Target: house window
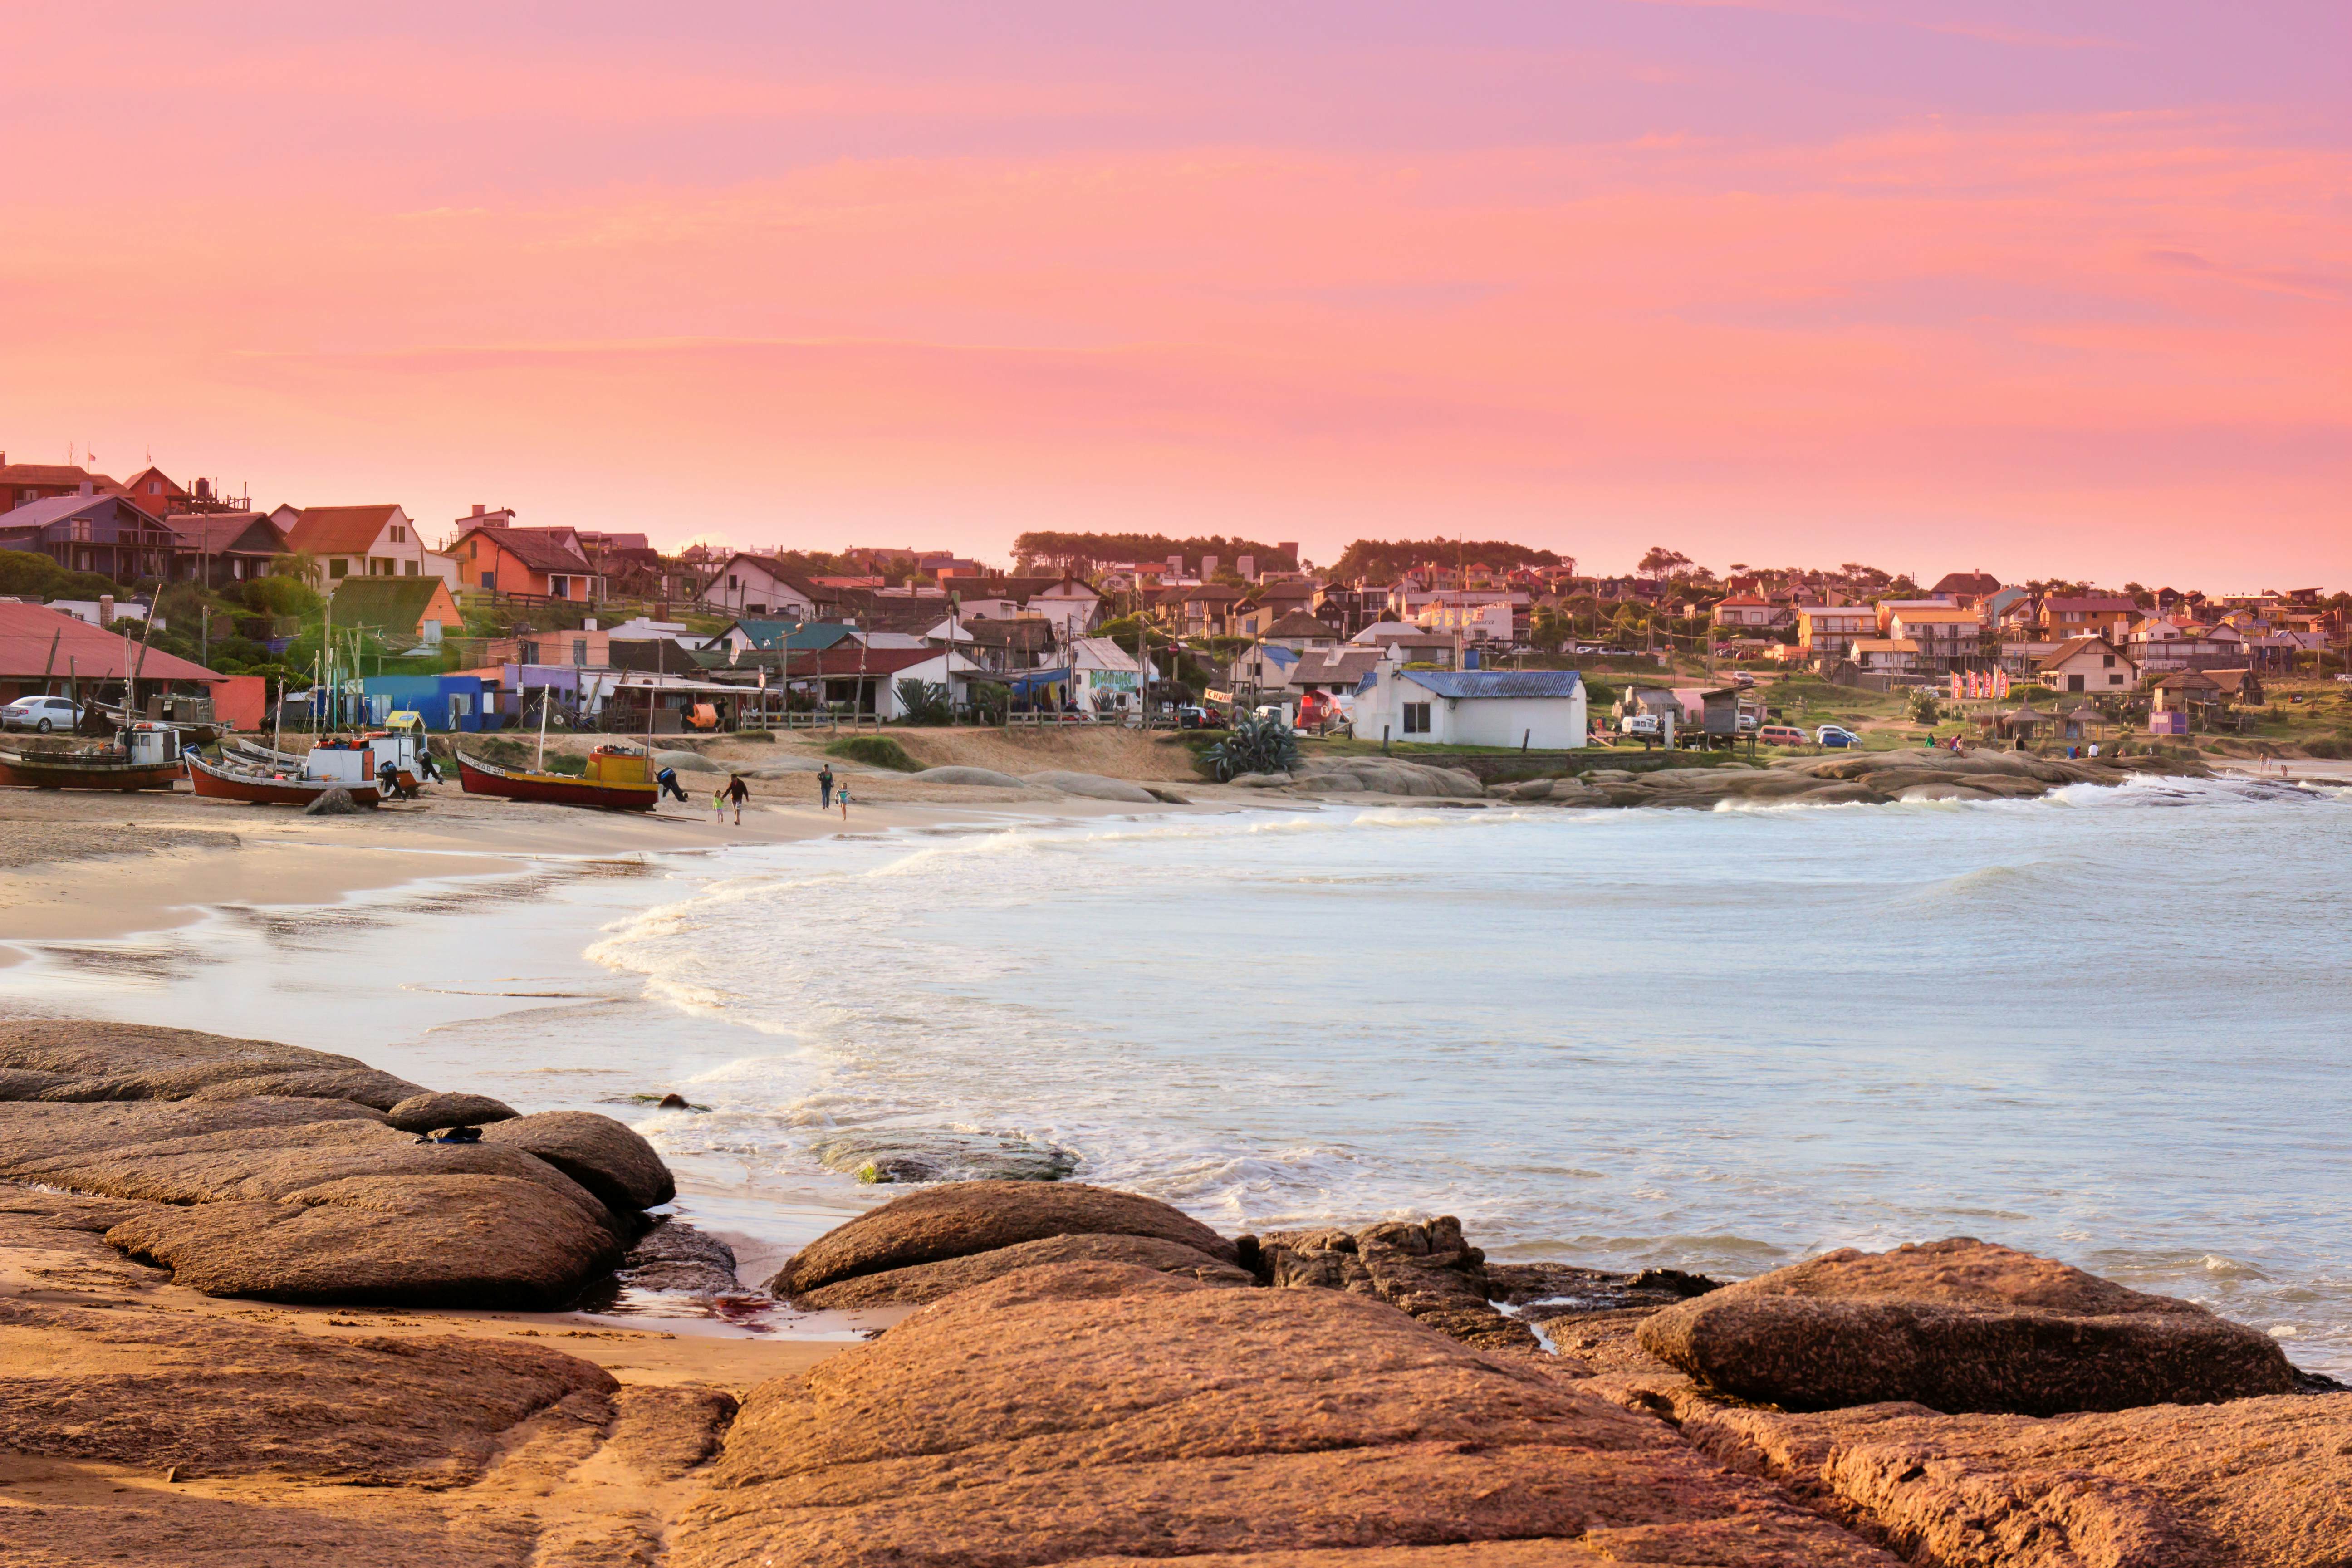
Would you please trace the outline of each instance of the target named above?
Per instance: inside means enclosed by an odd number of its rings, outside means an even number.
[[[415,561],[405,562],[405,575],[415,576],[419,574],[419,563]]]
[[[395,543],[406,542],[405,531],[402,527],[395,525],[389,529],[389,541]]]
[[[572,645],[572,663],[577,667],[585,667],[588,662],[588,641],[584,638],[574,638]]]
[[[333,579],[341,579],[349,574],[350,562],[343,558],[335,558],[330,562],[329,572],[330,577]]]
[[[482,572],[480,575],[480,584],[482,588],[495,592],[497,587],[497,574],[495,570]]]
[[[2114,686],[2119,686],[2124,684],[2125,677],[2118,673],[2109,676],[2109,685]]]
[[[740,586],[737,575],[730,574],[727,579],[727,587],[731,590],[736,589]]]
[[[562,575],[551,575],[548,580],[550,595],[555,597],[567,597],[569,590],[569,579]]]
[[[2115,655],[2103,656],[2103,668],[2113,669],[2116,660]]]
[[[1403,729],[1406,735],[1431,733],[1431,704],[1427,702],[1403,704]]]
[[[147,493],[151,495],[161,495],[163,491],[163,486],[160,480],[150,480],[147,487]]]

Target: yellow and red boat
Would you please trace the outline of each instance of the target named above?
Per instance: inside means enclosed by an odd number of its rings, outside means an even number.
[[[619,810],[652,810],[661,795],[647,756],[639,751],[601,746],[588,755],[584,773],[574,775],[535,770],[506,769],[458,753],[461,784],[465,793],[552,804]]]

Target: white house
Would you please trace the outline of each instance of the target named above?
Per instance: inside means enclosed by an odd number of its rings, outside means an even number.
[[[730,556],[709,579],[701,595],[706,605],[738,616],[809,621],[820,619],[820,595],[805,579],[781,567],[773,560],[744,552]]]
[[[2133,658],[2102,637],[2073,638],[2053,653],[2037,661],[2035,679],[2057,690],[2073,693],[2122,692],[2137,686],[2140,672]]]
[[[1382,662],[1355,700],[1352,721],[1356,739],[1421,744],[1467,744],[1560,750],[1581,748],[1587,743],[1587,694],[1579,671],[1470,671],[1408,669],[1393,662]]]
[[[314,563],[312,585],[331,594],[333,584],[351,576],[440,576],[454,591],[459,584],[458,567],[451,556],[425,548],[410,519],[397,503],[304,508],[279,506],[268,518],[286,536],[289,552],[310,556]]]
[[[1145,683],[1157,677],[1155,671],[1139,665],[1136,657],[1108,637],[1079,637],[1069,645],[1075,700],[1087,711],[1135,711],[1143,700]]]

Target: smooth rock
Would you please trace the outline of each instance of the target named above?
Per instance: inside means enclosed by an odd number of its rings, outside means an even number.
[[[617,1262],[622,1251],[614,1234],[539,1184],[500,1175],[348,1177],[297,1191],[279,1201],[226,1201],[161,1207],[110,1228],[105,1239],[135,1258],[170,1267],[175,1283],[204,1292],[289,1302],[343,1302],[525,1310],[558,1310],[590,1278]]]
[[[1237,1260],[1234,1244],[1171,1206],[1142,1196],[1082,1184],[976,1181],[929,1186],[894,1200],[824,1234],[787,1261],[768,1285],[779,1296],[799,1294],[838,1280],[984,1252],[1052,1237],[1095,1234],[1141,1236],[1176,1242],[1229,1264]]]
[[[456,1126],[478,1126],[515,1118],[520,1114],[503,1102],[489,1097],[471,1094],[430,1092],[405,1099],[390,1107],[385,1115],[392,1127],[412,1132],[427,1132]]]
[[[1237,774],[1226,782],[1232,785],[1245,788],[1272,788],[1287,787],[1293,784],[1293,775],[1286,772],[1247,773]]]
[[[269,1041],[226,1037],[172,1027],[81,1020],[0,1020],[0,1100],[182,1100],[208,1090],[229,1091],[239,1083],[257,1086],[243,1092],[352,1100],[380,1110],[423,1089],[352,1058]]]
[[[1885,1542],[1912,1563],[1947,1568],[2306,1568],[2352,1560],[2352,1394],[2253,1398],[2216,1405],[2173,1405],[2054,1417],[1939,1415],[1916,1405],[1885,1404],[1811,1415],[1727,1407],[1685,1396],[1675,1411],[1685,1437],[1731,1467],[1776,1479],[1819,1510]]]
[[[0,1381],[0,1429],[13,1452],[132,1467],[156,1478],[174,1468],[181,1478],[272,1476],[352,1485],[446,1487],[475,1480],[494,1460],[504,1435],[533,1415],[574,1398],[600,1404],[618,1385],[592,1363],[529,1344],[476,1338],[342,1339],[173,1314],[99,1311],[0,1300],[0,1359],[15,1371]]]
[[[680,773],[693,772],[723,773],[730,771],[727,765],[697,752],[681,750],[658,750],[652,755],[655,768],[667,767]],[[763,763],[762,766],[776,765]]]
[[[338,785],[320,793],[302,807],[302,815],[321,816],[360,815],[364,809],[344,787]]]
[[[2170,1403],[2193,1404],[2291,1392],[2296,1376],[2274,1339],[2184,1300],[2137,1292],[2060,1263],[1970,1238],[1956,1238],[1873,1255],[1844,1248],[1706,1295],[1653,1316],[1640,1330],[1643,1348],[1713,1389],[1744,1399],[1809,1410],[1907,1400],[1945,1412],[2008,1412],[2042,1415]]]
[[[1482,1250],[1465,1243],[1457,1218],[1443,1216],[1423,1223],[1386,1222],[1352,1232],[1337,1228],[1268,1233],[1257,1238],[1258,1274],[1275,1288],[1324,1288],[1372,1296],[1463,1342],[1492,1350],[1536,1352],[1539,1343],[1526,1323],[1499,1312],[1489,1302],[1493,1292]]]
[[[230,1133],[264,1141],[289,1135],[285,1130],[341,1123],[383,1131],[403,1143],[408,1140],[389,1131],[379,1113],[351,1101],[269,1097],[220,1100],[132,1101],[0,1102],[0,1177],[34,1180],[45,1161],[92,1162],[110,1151]]]
[[[1047,786],[1066,795],[1108,801],[1154,805],[1156,799],[1150,792],[1133,783],[1095,774],[1060,770],[1045,770],[1024,775],[1024,783]]]
[[[877,1340],[826,1358],[803,1377],[772,1379],[748,1396],[705,1494],[670,1535],[672,1568],[900,1568],[1137,1563],[1513,1565],[1646,1563],[1752,1568],[1894,1568],[1885,1553],[1691,1451],[1664,1425],[1581,1395],[1531,1357],[1491,1357],[1434,1333],[1384,1306],[1336,1291],[1223,1289],[1130,1266],[1067,1264],[1018,1271],[923,1308]],[[1452,1547],[1444,1556],[1389,1555]]]
[[[541,1112],[484,1126],[484,1143],[521,1148],[572,1178],[618,1214],[646,1209],[667,1203],[676,1195],[674,1178],[656,1152],[635,1131],[611,1118],[585,1111]]]
[[[583,1223],[609,1228],[613,1218],[605,1205],[555,1167],[523,1150],[483,1142],[426,1143],[377,1121],[344,1119],[273,1126],[249,1126],[68,1152],[48,1152],[6,1161],[0,1173],[85,1192],[178,1205],[279,1199],[327,1183],[355,1177],[388,1179],[474,1176],[515,1180],[536,1185],[572,1208]],[[0,1129],[12,1119],[0,1115]]]
[[[913,776],[928,782],[950,785],[995,787],[1020,790],[1032,787],[1021,778],[991,769],[964,765],[947,765],[927,768]]]
[[[920,1305],[1019,1270],[1062,1263],[1092,1262],[1126,1264],[1192,1279],[1213,1287],[1247,1288],[1258,1283],[1250,1272],[1192,1247],[1153,1237],[1125,1235],[1073,1235],[1046,1237],[968,1256],[853,1277],[793,1296],[794,1304],[807,1310],[834,1310],[887,1305]]]

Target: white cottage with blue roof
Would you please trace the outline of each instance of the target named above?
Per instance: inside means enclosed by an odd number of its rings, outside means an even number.
[[[1353,708],[1353,733],[1357,739],[1413,744],[1447,744],[1527,747],[1542,750],[1577,749],[1588,744],[1587,694],[1579,671],[1417,669],[1385,661],[1363,679]]]

